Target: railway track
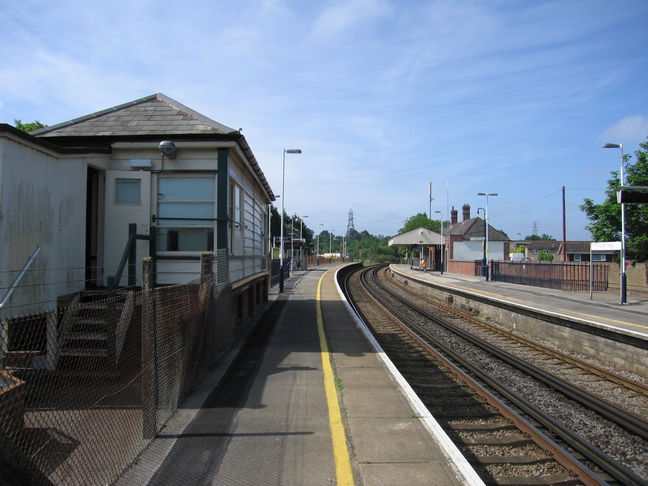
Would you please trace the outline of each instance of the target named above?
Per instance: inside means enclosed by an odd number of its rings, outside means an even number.
[[[349,297],[384,349],[432,413],[489,484],[647,484],[642,475],[647,452],[645,419],[633,412],[595,396],[512,354],[503,344],[466,331],[466,327],[477,324],[454,312],[437,307],[430,301],[421,306],[421,297],[412,295],[411,290],[385,285],[378,276],[380,269],[371,268],[351,275],[347,283]],[[592,443],[571,429],[574,415],[580,413],[592,420],[613,424],[604,426],[615,439],[619,428],[623,440],[633,443],[625,449],[631,460],[622,461],[609,450],[625,446],[607,447]],[[623,385],[615,381],[615,386],[625,387],[634,398],[642,396],[642,384],[631,382]],[[571,419],[555,418],[555,409],[568,408]],[[560,361],[560,353],[552,349],[553,354],[543,360]],[[605,370],[595,369],[598,383],[604,379]],[[536,357],[532,361],[542,361],[539,348],[533,347]],[[546,407],[546,400],[566,405]],[[584,370],[571,360],[568,367]],[[527,388],[530,393],[522,393],[520,388]],[[639,455],[633,462],[632,453]]]

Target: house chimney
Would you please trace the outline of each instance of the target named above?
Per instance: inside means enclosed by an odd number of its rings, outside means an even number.
[[[455,225],[453,224],[457,224],[458,220],[458,210],[455,209],[453,205],[451,212],[450,211],[451,217],[451,219],[450,224]]]
[[[464,222],[470,219],[470,205],[468,204],[464,204],[462,208],[463,212],[463,220]]]

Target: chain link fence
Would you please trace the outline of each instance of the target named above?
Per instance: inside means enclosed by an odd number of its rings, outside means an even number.
[[[137,456],[176,411],[178,406],[209,368],[213,366],[245,329],[237,328],[229,317],[230,297],[226,255],[219,253],[213,265],[203,265],[202,277],[186,284],[118,293],[111,297],[77,304],[52,311],[4,319],[0,323],[0,482],[10,484],[98,485],[111,483]]]

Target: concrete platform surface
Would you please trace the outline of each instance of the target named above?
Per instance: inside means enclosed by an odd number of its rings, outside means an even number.
[[[228,371],[219,370],[192,396],[135,464],[116,484],[183,485],[324,485],[339,484],[373,486],[384,485],[436,485],[481,484],[472,470],[443,433],[430,425],[431,418],[412,401],[411,391],[359,327],[338,293],[334,280],[336,268],[328,266],[296,273],[286,282],[284,294],[272,293],[279,318],[266,339],[254,338],[233,361]],[[346,444],[346,457],[336,442],[340,436]],[[347,460],[351,474],[345,477],[341,465]],[[337,407],[342,419],[337,424],[332,412]],[[332,366],[333,378],[327,378],[327,362]],[[332,398],[324,389],[334,390]],[[259,326],[261,334],[268,323]]]
[[[573,292],[493,281],[486,281],[483,277],[479,277],[430,271],[424,272],[404,264],[392,264],[391,268],[395,271],[420,280],[429,281],[442,286],[474,292],[484,297],[501,300],[538,309],[544,312],[561,314],[597,326],[648,339],[648,300],[633,299],[622,305],[619,302],[619,296],[610,292],[594,292],[590,300],[590,292]]]

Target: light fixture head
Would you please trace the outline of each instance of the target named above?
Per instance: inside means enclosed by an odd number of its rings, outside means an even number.
[[[607,144],[603,145],[603,148],[621,148],[622,146],[621,144],[609,143],[605,143]]]
[[[161,141],[158,146],[158,149],[162,155],[170,159],[175,159],[177,156],[177,149],[175,144],[171,141]]]
[[[300,149],[284,149],[285,153],[292,154],[301,154],[302,152],[302,150]]]

